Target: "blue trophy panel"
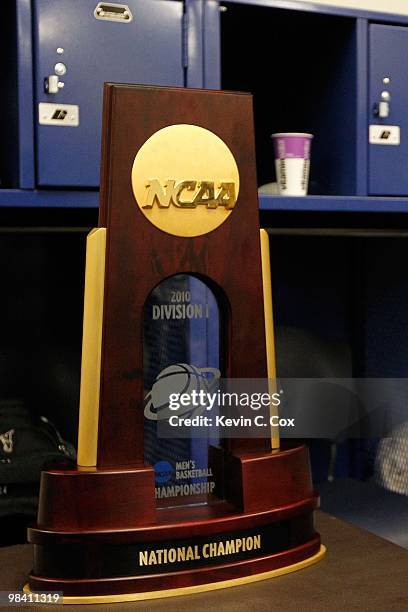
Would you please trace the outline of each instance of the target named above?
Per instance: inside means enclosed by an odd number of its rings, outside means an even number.
[[[36,156],[37,158],[37,182],[38,186],[95,187],[99,186],[99,172],[103,85],[104,81],[131,83],[184,86],[184,73],[182,63],[182,36],[183,2],[176,0],[128,0],[126,4],[104,3],[93,0],[66,0],[58,2],[51,0],[35,0],[34,5]]]
[[[209,463],[209,446],[220,443],[216,427],[206,430],[205,435],[177,438],[176,431],[172,437],[161,436],[159,421],[170,417],[170,396],[194,391],[214,392],[218,386],[220,374],[220,315],[217,301],[211,289],[199,279],[191,275],[179,274],[162,281],[152,292],[146,302],[144,312],[144,337],[143,350],[145,405],[144,409],[145,421],[144,429],[145,461],[155,468],[155,488],[158,507],[185,505],[211,502],[215,485]],[[207,414],[203,404],[182,407],[171,413],[181,419]]]
[[[369,195],[408,195],[408,89],[407,84],[408,62],[408,27],[372,24],[370,28],[369,61]]]

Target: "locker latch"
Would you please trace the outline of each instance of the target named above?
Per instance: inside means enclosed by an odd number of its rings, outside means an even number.
[[[50,94],[54,94],[59,93],[57,92],[65,86],[64,82],[60,81],[58,75],[50,75],[44,79],[44,89],[45,93]]]
[[[391,96],[388,91],[381,91],[381,98],[380,102],[375,104],[373,110],[374,116],[381,118],[387,118],[390,113],[390,102]]]

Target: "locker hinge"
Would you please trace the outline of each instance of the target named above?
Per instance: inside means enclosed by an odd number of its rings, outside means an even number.
[[[185,71],[188,67],[188,15],[185,7],[183,15],[182,24],[182,66]]]

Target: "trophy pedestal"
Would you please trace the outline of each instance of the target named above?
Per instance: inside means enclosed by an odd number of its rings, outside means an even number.
[[[123,529],[152,524],[156,519],[156,507],[154,497],[154,469],[143,465],[132,469],[77,468],[78,470],[48,471],[42,472],[37,525],[39,530],[52,531],[86,531]]]
[[[234,456],[217,449],[214,453],[224,455],[224,482],[229,483],[226,493],[227,499],[206,505],[155,509],[153,470],[145,467],[124,470],[56,471],[43,473],[38,526],[29,530],[29,541],[34,544],[34,567],[29,579],[29,590],[63,591],[67,603],[83,597],[85,601],[117,601],[174,595],[239,584],[298,569],[318,560],[323,554],[319,535],[314,531],[313,513],[318,504],[318,497],[311,488],[307,448],[302,446],[267,454]]]

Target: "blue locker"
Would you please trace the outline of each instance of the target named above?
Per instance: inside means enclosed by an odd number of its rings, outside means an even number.
[[[388,25],[371,24],[369,30],[369,134],[369,182],[368,189],[369,195],[408,195],[408,79],[408,27],[403,27]]]
[[[103,81],[183,86],[184,76],[182,53],[183,31],[183,2],[179,0],[127,0],[124,4],[99,2],[95,0],[34,0],[34,57],[36,144],[36,181],[38,186],[77,187],[97,187],[99,183],[100,136]]]

